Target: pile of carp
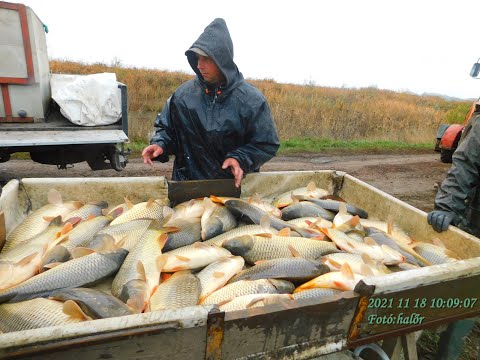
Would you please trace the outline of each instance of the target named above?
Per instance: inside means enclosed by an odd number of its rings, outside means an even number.
[[[188,201],[172,208],[169,199],[152,199],[134,205],[128,200],[111,208],[105,202],[85,203],[78,201],[63,201],[60,193],[52,188],[48,195],[48,204],[28,214],[24,221],[9,233],[0,255],[0,332],[9,332],[161,310],[176,309],[189,306],[215,304],[223,311],[232,311],[307,298],[337,295],[344,291],[353,290],[358,282],[367,276],[381,276],[387,273],[458,260],[458,256],[440,244],[413,241],[406,232],[392,223],[368,219],[366,211],[334,197],[311,182],[305,187],[295,189],[279,195],[270,203],[257,195],[243,199],[212,196]]]

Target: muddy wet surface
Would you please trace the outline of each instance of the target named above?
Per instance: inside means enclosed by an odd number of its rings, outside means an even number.
[[[319,154],[303,153],[285,156],[277,156],[262,167],[260,171],[331,170],[344,171],[353,176],[424,211],[430,211],[433,207],[433,203],[436,192],[435,183],[443,180],[450,165],[441,163],[439,159],[439,154],[432,152],[414,153],[356,154],[343,153],[339,154]],[[64,170],[58,170],[56,166],[39,164],[29,160],[11,160],[5,163],[0,163],[0,184],[4,185],[8,181],[14,178],[39,177],[115,177],[162,176],[171,177],[173,162],[165,163],[157,163],[152,167],[145,165],[140,158],[131,158],[125,169],[119,172],[113,170],[91,171],[87,163],[74,164],[74,167]]]

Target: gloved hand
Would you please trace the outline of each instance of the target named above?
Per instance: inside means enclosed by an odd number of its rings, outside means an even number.
[[[427,219],[428,223],[432,226],[435,231],[440,232],[446,231],[450,224],[455,225],[459,224],[459,219],[458,215],[453,212],[447,211],[438,210],[434,210],[428,214]]]

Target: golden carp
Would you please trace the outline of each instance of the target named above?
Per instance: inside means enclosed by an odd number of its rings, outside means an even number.
[[[104,253],[92,253],[88,255],[73,259],[67,262],[63,263],[33,277],[20,284],[0,292],[0,303],[7,302],[17,302],[32,299],[38,297],[48,296],[53,292],[65,288],[87,286],[110,276],[117,272],[124,260],[128,252],[124,249],[119,249],[112,252]]]
[[[189,272],[191,271],[180,271],[175,273],[166,281],[160,284],[150,299],[148,310],[152,311],[170,309],[175,309],[184,307],[197,305],[201,290],[200,280],[194,275]]]
[[[321,262],[295,257],[297,258],[282,258],[260,261],[250,268],[243,270],[231,279],[230,284],[236,281],[245,280],[270,279],[282,279],[294,282],[305,282],[330,271],[327,265],[322,264]]]
[[[298,252],[298,256],[308,259],[315,260],[320,256],[339,251],[333,242],[327,241],[291,237],[273,236],[269,238],[258,236],[245,235],[240,237],[227,240],[223,243],[223,247],[229,250],[232,254],[244,257],[245,261],[250,264],[254,264],[258,260],[269,260],[279,258],[285,258],[297,256],[295,252]]]
[[[63,202],[61,194],[58,191],[51,189],[48,194],[48,200],[49,204],[42,207],[30,213],[22,223],[21,223],[10,232],[7,237],[6,242],[2,250],[3,252],[9,250],[24,241],[29,239],[38,234],[48,227],[51,221],[57,216],[61,216],[63,220],[68,219],[68,214],[77,209],[83,206],[83,203],[78,201],[73,201]]]
[[[278,208],[282,208],[287,206],[293,203],[292,195],[304,195],[313,198],[320,198],[329,195],[329,191],[319,188],[317,188],[315,182],[311,181],[306,187],[299,188],[289,191],[283,193],[277,196],[273,199],[272,204]]]
[[[237,225],[237,221],[235,217],[225,206],[215,204],[208,198],[204,198],[204,206],[205,210],[201,217],[201,240],[207,240],[224,233],[225,232],[234,229]]]
[[[293,296],[290,294],[271,294],[267,293],[265,294],[252,294],[240,296],[233,299],[219,306],[219,310],[226,312],[232,311],[243,310],[254,307],[264,306],[277,303],[281,303],[284,301],[289,301],[293,299]]]
[[[175,272],[181,270],[193,270],[202,268],[223,257],[232,255],[228,250],[221,247],[200,242],[196,242],[196,243],[167,252],[158,258],[158,262],[162,264],[164,258],[166,259],[166,263],[162,268],[158,267],[164,272]]]
[[[79,306],[86,315],[93,319],[100,319],[133,314],[135,312],[121,301],[115,297],[93,289],[85,288],[79,288],[63,289],[50,295],[49,299],[63,301],[72,300]]]
[[[4,304],[0,305],[0,331],[5,333],[46,327],[51,326],[71,324],[86,320],[80,316],[70,316],[64,312],[64,304],[58,301],[40,298],[30,300],[11,304]]]
[[[413,250],[432,264],[439,264],[455,262],[461,258],[451,250],[445,248],[444,244],[438,239],[434,239],[434,244],[423,242],[416,242],[412,244]]]
[[[150,199],[146,202],[142,202],[135,205],[132,204],[128,201],[125,202],[129,203],[129,210],[117,217],[111,222],[111,225],[115,225],[133,220],[140,219],[152,219],[163,220],[164,216],[164,208],[170,203],[168,199]]]
[[[243,258],[239,256],[234,256],[220,259],[207,266],[196,275],[200,281],[201,287],[200,302],[213,292],[224,286],[233,276],[242,270],[245,262]]]
[[[142,237],[136,244],[126,257],[112,283],[112,295],[119,297],[122,291],[122,287],[132,280],[143,280],[147,284],[146,289],[147,293],[140,298],[127,300],[126,303],[133,308],[138,309],[143,309],[146,303],[159,284],[160,280],[160,270],[157,265],[157,259],[162,253],[162,249],[167,240],[165,230],[153,221]]]
[[[342,266],[340,271],[330,272],[313,279],[306,283],[301,285],[295,289],[294,294],[304,290],[316,288],[324,288],[335,289],[344,291],[349,290],[354,290],[355,286],[358,282],[364,278],[364,276],[353,273],[347,262]]]
[[[285,293],[292,293],[296,287],[291,282],[283,280],[271,279],[260,279],[258,280],[242,280],[229,284],[207,296],[201,303],[206,305],[217,304],[227,301],[239,296],[251,294],[268,293],[274,294]]]

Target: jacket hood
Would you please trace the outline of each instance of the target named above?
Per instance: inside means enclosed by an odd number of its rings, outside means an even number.
[[[197,54],[191,49],[195,48],[200,49],[213,59],[224,75],[226,79],[226,83],[225,87],[228,88],[237,81],[243,79],[243,77],[233,60],[234,53],[232,41],[225,20],[220,18],[217,18],[205,28],[203,33],[200,36],[185,53],[188,59],[190,65],[202,83],[206,85],[206,83],[203,77],[197,67]]]

